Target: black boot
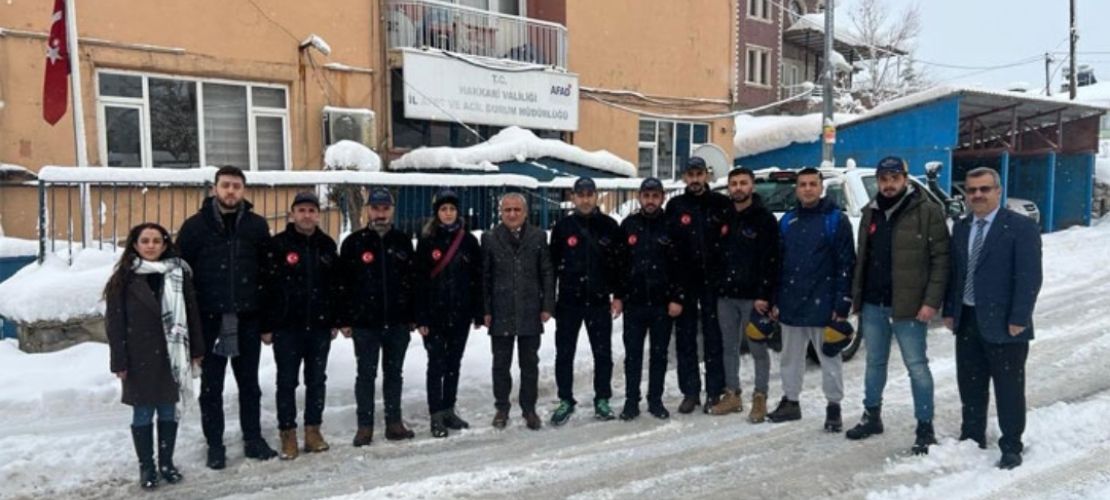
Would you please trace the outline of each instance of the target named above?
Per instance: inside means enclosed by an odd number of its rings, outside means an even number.
[[[841,408],[839,403],[830,403],[827,404],[826,411],[826,417],[824,425],[825,432],[838,433],[842,431],[842,427]]]
[[[181,481],[183,477],[174,465],[173,461],[178,425],[177,421],[170,421],[166,422],[160,421],[157,423],[158,429],[158,468],[161,476],[168,484],[175,484]]]
[[[445,422],[445,411],[433,413],[430,420],[430,428],[432,436],[438,438],[444,438],[448,437],[448,428]]]
[[[136,427],[132,425],[131,430],[133,442],[140,469],[140,486],[145,490],[150,490],[154,488],[158,485],[158,476],[154,461],[154,426],[149,424],[142,426]]]
[[[455,430],[460,430],[469,428],[469,423],[459,417],[454,407],[450,409],[445,411],[444,423],[448,429]]]
[[[208,444],[207,459],[206,464],[208,468],[215,470],[220,470],[225,468],[226,464],[226,453],[225,448],[222,444],[216,445]]]
[[[864,439],[873,435],[882,434],[884,430],[883,424],[881,418],[881,405],[876,407],[866,408],[858,424],[847,431],[845,435],[847,439],[854,440],[859,440]]]
[[[916,436],[915,442],[912,448],[913,455],[921,455],[928,454],[928,446],[937,444],[933,426],[931,421],[918,421],[917,427],[915,432]]]
[[[648,412],[657,419],[664,420],[668,419],[670,417],[670,413],[661,401],[649,401],[648,406]]]
[[[769,421],[776,423],[796,420],[800,420],[802,417],[799,402],[790,400],[784,396],[774,411],[770,412],[766,417]]]
[[[244,453],[245,457],[258,460],[269,460],[277,456],[278,454],[275,450],[274,451],[262,437],[244,441]]]
[[[619,417],[622,421],[630,421],[636,419],[640,414],[640,410],[638,400],[630,399],[626,399],[622,410]]]

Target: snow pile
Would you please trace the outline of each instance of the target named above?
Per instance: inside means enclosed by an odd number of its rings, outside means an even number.
[[[89,248],[75,252],[71,266],[63,256],[48,254],[42,264],[34,263],[25,267],[0,285],[0,315],[15,321],[30,322],[49,320],[65,320],[102,315],[105,308],[100,296],[120,253]]]
[[[811,143],[820,140],[822,128],[822,116],[819,112],[800,116],[783,115],[779,116],[756,116],[744,114],[735,117],[734,153],[737,158],[754,155],[788,146],[795,143]],[[837,123],[844,123],[852,119],[855,115],[839,114],[834,116]]]
[[[381,160],[377,154],[363,144],[349,140],[342,140],[327,147],[324,160],[326,170],[356,170],[366,172],[377,172],[381,170]]]
[[[0,227],[0,258],[9,257],[35,256],[38,252],[39,241],[8,237],[4,237],[2,231],[2,227]]]
[[[546,157],[550,157],[627,177],[636,177],[636,169],[633,164],[605,150],[589,152],[559,140],[539,138],[529,130],[513,126],[504,129],[486,142],[465,148],[435,147],[421,148],[410,152],[390,164],[392,170],[427,170],[438,169],[496,171],[495,163],[510,161],[524,161]]]
[[[1095,179],[1097,183],[1110,184],[1110,158],[1097,158],[1095,166]]]

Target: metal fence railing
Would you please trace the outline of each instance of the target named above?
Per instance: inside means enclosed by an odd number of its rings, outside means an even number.
[[[525,17],[504,14],[445,1],[427,0],[387,0],[386,24],[390,48],[429,47],[464,54],[554,66],[563,69],[567,69],[567,28],[559,24]]]
[[[396,199],[395,226],[415,236],[432,215],[431,200],[439,188],[450,187],[459,194],[463,218],[471,229],[486,230],[498,223],[497,203],[500,197],[509,191],[522,193],[529,202],[529,222],[547,230],[572,209],[569,193],[576,179],[567,177],[543,183],[521,175],[482,175],[316,171],[289,171],[285,172],[247,172],[247,200],[253,204],[253,211],[266,219],[273,234],[284,229],[290,204],[297,192],[308,190],[316,192],[322,201],[321,227],[331,235],[339,237],[364,225],[362,201],[371,185],[389,187]],[[39,172],[38,187],[39,214],[38,226],[40,262],[46,254],[69,248],[95,248],[116,250],[125,239],[130,228],[142,222],[157,222],[175,234],[185,219],[196,212],[210,192],[216,169],[211,167],[189,170],[157,169],[45,167]],[[599,207],[604,212],[621,220],[638,209],[637,195],[640,179],[595,179],[598,186]],[[668,191],[682,190],[681,183],[667,183]],[[87,190],[88,206],[81,202],[81,190]]]

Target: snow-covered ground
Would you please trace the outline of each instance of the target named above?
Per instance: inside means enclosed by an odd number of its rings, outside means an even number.
[[[631,423],[593,421],[587,404],[564,428],[526,431],[515,407],[509,429],[495,432],[488,424],[493,414],[489,369],[489,342],[484,332],[473,331],[463,366],[459,411],[474,427],[441,441],[429,437],[423,385],[426,358],[418,337],[413,338],[405,368],[404,413],[419,437],[403,444],[377,440],[371,447],[356,449],[349,444],[355,428],[353,385],[355,367],[350,340],[335,340],[329,364],[328,406],[322,428],[333,450],[288,461],[245,461],[239,441],[235,397],[227,397],[229,467],[220,472],[206,470],[197,410],[185,415],[176,460],[187,479],[179,485],[160,487],[151,498],[510,498],[617,498],[646,497],[947,499],[966,498],[1107,498],[1110,494],[1110,371],[1110,319],[1104,314],[1110,279],[1104,251],[1110,244],[1110,220],[1089,228],[1077,228],[1045,236],[1045,281],[1036,312],[1038,337],[1032,346],[1027,370],[1028,418],[1025,464],[1012,472],[995,469],[997,431],[991,425],[989,451],[958,442],[959,412],[951,334],[939,328],[930,333],[931,364],[936,385],[937,430],[942,442],[926,458],[908,455],[914,425],[909,384],[895,352],[884,405],[887,433],[859,443],[820,430],[823,413],[819,371],[809,370],[802,398],[802,422],[752,425],[741,416],[677,415],[664,423],[646,415]],[[85,344],[52,354],[23,355],[11,340],[0,342],[0,373],[4,374],[0,404],[0,498],[132,498],[140,495],[128,430],[129,408],[118,404],[118,383],[109,372],[106,345]],[[261,375],[263,382],[263,423],[272,446],[277,444],[274,409],[274,368],[270,348],[264,348]],[[845,423],[853,423],[861,410],[863,356],[845,365]],[[555,405],[552,323],[541,350],[541,414],[548,415]],[[591,400],[589,348],[583,334],[575,372],[579,401]],[[622,349],[619,320],[614,328],[615,408],[623,403]],[[666,399],[673,412],[679,398],[672,365]],[[745,398],[751,393],[751,362],[742,361]],[[781,397],[774,358],[771,399]],[[237,391],[229,377],[228,396]]]

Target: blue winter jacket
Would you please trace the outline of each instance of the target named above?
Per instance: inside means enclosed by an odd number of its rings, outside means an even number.
[[[782,258],[779,284],[776,301],[782,323],[793,326],[826,327],[835,311],[839,317],[848,317],[851,305],[851,282],[856,258],[850,222],[833,200],[822,199],[814,208],[805,208],[800,205],[786,215],[780,233]],[[835,225],[835,235],[826,235],[827,217],[834,212],[839,219]]]

